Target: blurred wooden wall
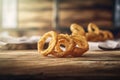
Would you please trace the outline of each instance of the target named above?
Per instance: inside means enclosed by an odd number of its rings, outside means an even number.
[[[92,22],[96,24],[100,27],[108,27],[106,28],[112,27],[113,21],[112,23],[113,15],[113,0],[103,0],[105,1],[101,0],[61,0],[60,5],[60,25],[62,26],[66,26],[70,27],[68,26],[72,23],[77,23],[85,27],[89,24],[88,23]]]
[[[18,6],[19,4],[18,9],[19,13],[18,14],[19,28],[47,28],[51,27],[52,14],[52,10],[53,0],[19,0]]]
[[[83,26],[83,27],[87,27],[88,23],[93,22],[99,26],[101,27],[105,27],[109,28],[112,27],[113,7],[113,0],[80,0],[59,0],[59,21],[60,27],[68,27],[73,23],[77,23]],[[18,18],[19,28],[41,28],[50,29],[52,28],[53,8],[53,1],[55,0],[19,0],[19,4],[18,9],[19,13],[18,14],[19,17]]]

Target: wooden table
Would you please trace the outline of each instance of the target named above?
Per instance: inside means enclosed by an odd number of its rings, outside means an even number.
[[[6,79],[17,80],[38,80],[54,79],[55,80],[68,79],[72,80],[76,79],[87,80],[104,80],[113,80],[120,79],[120,51],[101,51],[103,50],[90,51],[86,52],[82,57],[72,58],[73,57],[65,58],[56,58],[52,56],[46,57],[41,56],[37,51],[38,50],[17,50],[12,51],[8,50],[10,51],[0,51],[0,80],[8,80]]]

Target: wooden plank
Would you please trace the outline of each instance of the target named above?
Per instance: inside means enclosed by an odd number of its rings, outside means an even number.
[[[19,23],[19,28],[50,28],[52,25],[52,23],[48,21],[45,22],[39,21],[40,22],[36,21],[38,22],[34,21],[35,22],[31,21],[29,22],[25,22]],[[47,23],[47,24],[46,25],[46,23]]]
[[[1,51],[0,54],[0,75],[10,75],[8,74],[15,75],[30,75],[41,74],[41,73],[45,75],[46,76],[60,76],[58,77],[67,76],[74,76],[72,77],[79,76],[114,76],[112,77],[119,76],[120,74],[120,51],[101,51],[103,50],[97,51],[89,51],[86,53],[81,57],[73,58],[74,57],[62,58],[56,58],[52,56],[46,57],[41,56],[37,51],[38,50],[18,50],[14,51]]]
[[[19,16],[18,14],[20,23],[21,21],[25,21],[28,20],[28,21],[32,19],[34,20],[35,19],[43,19],[44,20],[45,19],[50,21],[51,18],[52,20],[52,11],[30,11],[32,12],[26,11],[21,11],[20,13],[19,11]]]
[[[19,3],[19,11],[37,11],[41,10],[42,11],[48,10],[52,10],[52,8],[53,2],[38,2],[34,3]],[[32,5],[32,6],[31,7],[31,5]]]
[[[95,18],[97,16],[101,18],[106,18],[104,19],[108,18],[106,19],[111,19],[112,15],[111,11],[107,10],[101,10],[103,9],[99,10],[100,9],[97,10],[93,9],[89,10],[91,9],[80,10],[76,10],[73,9],[69,10],[61,10],[60,13],[62,19],[67,18],[65,17],[71,16],[72,18],[77,17],[75,18],[86,19]],[[77,12],[76,13],[76,11],[77,11]],[[81,17],[81,15],[82,15],[82,16]],[[106,15],[106,16],[105,17],[105,15]]]
[[[46,57],[43,56],[38,53],[37,50],[31,50],[33,51],[29,50],[15,50],[13,51],[1,51],[0,54],[0,60],[4,60],[6,59],[10,60],[8,59],[13,60],[29,60],[30,57],[32,61],[33,60],[39,60],[44,58],[46,60],[47,59],[51,59],[56,60],[61,58],[56,58],[52,56]],[[82,61],[80,60],[85,61],[95,61],[93,60],[98,61],[98,60],[102,61],[106,61],[104,60],[109,61],[119,61],[120,59],[120,51],[105,51],[99,50],[97,51],[89,51],[85,53],[82,57],[74,58],[73,57],[63,58],[63,60],[66,59],[64,60],[69,59],[70,59],[74,61],[75,60],[76,61],[77,60]]]
[[[91,76],[95,75],[102,76],[102,75],[107,76],[118,76],[120,72],[120,67],[119,69],[120,63],[120,62],[114,61],[109,61],[111,62],[107,61],[74,61],[76,62],[68,60],[64,61],[56,60],[58,61],[52,60],[47,60],[47,62],[43,60],[44,61],[23,61],[17,60],[19,61],[11,60],[11,62],[9,62],[4,60],[3,59],[4,63],[1,63],[0,70],[0,74],[16,74],[20,75],[31,74],[36,74],[43,73],[47,75],[48,76],[76,76]],[[90,74],[91,73],[93,74]],[[97,74],[98,73],[100,74]]]

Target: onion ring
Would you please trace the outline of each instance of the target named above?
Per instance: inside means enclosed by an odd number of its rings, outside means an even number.
[[[78,34],[82,35],[85,35],[85,32],[82,26],[79,25],[74,23],[74,25],[73,23],[70,27],[71,32],[72,30],[72,35],[80,35]]]
[[[58,36],[58,40],[56,44],[55,49],[52,54],[57,57],[65,57],[69,55],[70,55],[70,54],[73,49],[75,45],[75,42],[74,44],[73,40],[69,35],[65,34],[59,34]],[[63,50],[59,47],[61,47],[62,44],[65,48],[65,50]]]
[[[84,53],[87,51],[88,51],[89,47],[88,43],[85,37],[80,35],[75,35],[77,36],[71,36],[76,44],[76,45],[73,50],[71,55],[75,57],[79,57]]]
[[[74,57],[79,57],[83,55],[87,50],[88,52],[88,49],[84,49],[77,47],[76,46],[73,50],[72,54],[70,54]]]
[[[92,23],[89,23],[88,26],[88,32],[93,32],[97,34],[99,34],[99,30],[98,26]]]
[[[99,36],[100,35],[92,32],[88,32],[87,34],[86,32],[86,38],[89,42],[90,41],[96,42],[101,40],[102,38],[103,37]]]
[[[38,45],[37,49],[38,47],[38,52],[43,55],[46,56],[51,53],[55,46],[57,41],[57,33],[53,31],[51,31],[46,33],[40,38],[40,40],[38,41]],[[44,49],[45,41],[50,37],[52,37],[51,41],[50,41],[48,46],[47,49]]]
[[[104,30],[100,30],[100,34],[99,34],[102,38],[101,37],[101,41],[109,40],[114,38],[112,33],[110,31]]]
[[[105,30],[104,32],[107,36],[108,39],[113,39],[114,38],[113,34],[109,31]]]

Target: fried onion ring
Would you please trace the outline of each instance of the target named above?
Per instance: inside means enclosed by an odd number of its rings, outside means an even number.
[[[114,38],[113,34],[109,31],[105,30],[104,32],[107,36],[108,39],[113,39]]]
[[[71,36],[73,39],[76,45],[73,50],[71,55],[75,57],[79,57],[87,51],[88,51],[89,47],[88,43],[85,37],[80,35],[75,35],[77,36]]]
[[[87,50],[88,52],[88,49],[84,49],[77,47],[76,46],[73,50],[71,55],[74,57],[79,57],[83,55]]]
[[[79,25],[74,23],[75,24],[71,24],[70,29],[72,31],[72,35],[80,35],[78,34],[82,35],[85,35],[85,32],[82,26]]]
[[[38,47],[37,45],[38,51],[39,53],[45,56],[46,56],[53,51],[54,48],[56,44],[57,40],[57,33],[53,31],[52,31],[45,33],[40,39],[38,42]],[[52,38],[51,41],[50,41],[48,46],[47,49],[44,49],[45,42],[50,36]]]
[[[69,55],[70,55],[70,54],[73,49],[75,45],[75,43],[74,43],[72,38],[69,38],[71,37],[67,34],[59,34],[58,36],[58,40],[56,45],[55,48],[54,52],[52,54],[57,57],[65,57]],[[61,45],[65,47],[63,48],[66,50],[62,50],[61,48]]]
[[[99,30],[98,26],[92,23],[89,23],[88,26],[88,32],[93,32],[97,34],[99,34]]]
[[[114,38],[113,34],[109,31],[105,30],[100,30],[100,34],[99,34],[102,38],[101,37],[101,41],[109,40]]]
[[[99,41],[103,38],[100,36],[98,36],[100,35],[93,32],[89,32],[87,33],[86,34],[86,38],[88,41],[92,41],[95,42]]]

